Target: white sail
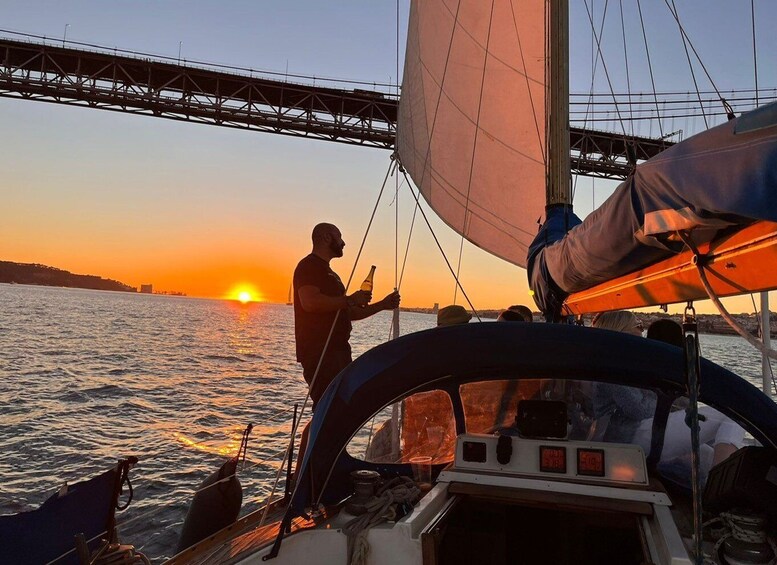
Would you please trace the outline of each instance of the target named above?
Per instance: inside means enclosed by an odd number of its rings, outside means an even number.
[[[493,254],[519,266],[526,266],[527,249],[537,232],[537,221],[544,215],[545,195],[546,115],[545,34],[546,0],[437,0],[424,0],[412,3],[397,134],[397,149],[402,163],[431,206],[446,223],[473,243]]]

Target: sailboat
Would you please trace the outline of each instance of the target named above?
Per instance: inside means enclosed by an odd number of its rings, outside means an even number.
[[[738,563],[765,563],[775,557],[769,521],[777,505],[777,404],[738,375],[694,355],[692,330],[688,350],[638,337],[566,324],[494,323],[439,328],[397,338],[360,356],[331,383],[312,416],[307,447],[295,477],[288,476],[286,496],[222,528],[215,528],[169,561],[173,563],[369,563],[374,565],[406,563],[701,563],[705,555]],[[775,288],[777,275],[762,268],[763,282],[742,282],[739,272],[755,270],[740,261],[743,251],[767,249],[777,180],[775,106],[767,106],[682,143],[639,168],[601,209],[581,223],[573,215],[569,190],[567,1],[424,0],[412,3],[397,142],[397,159],[439,217],[469,241],[508,261],[529,268],[532,291],[549,322],[571,314],[700,298],[700,285],[678,284],[665,296],[652,274],[664,274],[672,260],[675,274],[701,265],[737,292]],[[702,493],[698,449],[671,462],[687,473],[661,474],[663,438],[671,406],[686,397],[692,419],[697,401],[712,406],[748,430],[754,444],[710,471]],[[650,446],[602,442],[596,433],[602,422],[586,421],[577,429],[569,424],[573,395],[556,393],[596,381],[643,389],[661,398],[651,422]],[[398,454],[375,448],[377,435],[402,405]],[[681,179],[686,173],[714,194],[726,196],[719,210]],[[715,534],[701,531],[701,509],[729,529]],[[628,302],[621,277],[631,277],[640,303]],[[674,210],[644,204],[646,195]],[[583,292],[606,298],[584,304]],[[666,187],[675,200],[651,191]],[[609,239],[596,238],[604,221]],[[753,205],[740,208],[744,190]],[[713,280],[714,292],[729,293]],[[536,218],[545,218],[538,236]],[[720,264],[731,276],[713,270]],[[713,254],[724,247],[726,259]]]
[[[293,305],[292,298],[292,285],[290,285],[289,290],[288,297],[286,305],[289,306]]]
[[[331,383],[312,417],[308,446],[287,497],[206,538],[174,557],[170,563],[297,563],[312,559],[320,563],[634,563],[765,563],[777,558],[772,532],[777,490],[769,470],[777,468],[777,404],[742,378],[698,356],[692,308],[689,303],[685,349],[639,337],[567,324],[471,324],[430,330],[397,338],[360,356]],[[777,105],[769,105],[684,141],[638,167],[604,205],[582,223],[573,213],[570,200],[568,106],[568,8],[566,0],[467,2],[428,0],[412,3],[395,156],[438,216],[469,241],[514,264],[527,267],[536,302],[549,322],[559,322],[573,314],[699,299],[705,284],[672,284],[671,273],[706,268],[718,294],[773,289],[777,284],[773,268],[744,279],[755,251],[773,259],[777,180]],[[553,393],[599,382],[650,390],[658,399],[649,445],[602,442],[595,419],[576,429],[570,421],[572,395]],[[710,470],[704,487],[699,437],[689,432],[689,454],[671,460],[675,474],[662,470],[664,435],[672,405],[684,398],[692,424],[700,402],[715,408],[752,434],[753,444]],[[392,406],[402,405],[399,453],[374,448],[379,429],[392,424]],[[716,535],[704,529],[703,518],[726,525]],[[600,300],[583,302],[586,291]],[[538,234],[534,222],[545,217]]]

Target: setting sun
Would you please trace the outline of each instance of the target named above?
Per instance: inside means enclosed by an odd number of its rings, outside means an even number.
[[[241,283],[234,286],[225,296],[226,299],[238,301],[243,304],[246,304],[250,302],[260,302],[263,300],[261,292],[250,284]]]

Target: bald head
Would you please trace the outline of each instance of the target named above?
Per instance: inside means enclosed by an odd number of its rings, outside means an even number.
[[[328,261],[332,258],[343,256],[343,249],[345,245],[340,231],[335,225],[328,223],[319,223],[314,228],[312,232],[313,253]]]
[[[333,236],[340,237],[340,230],[335,225],[328,223],[319,223],[313,228],[312,235],[312,241],[314,246],[325,242],[327,236]]]

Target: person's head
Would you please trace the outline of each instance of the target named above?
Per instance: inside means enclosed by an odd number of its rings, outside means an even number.
[[[335,225],[327,223],[319,223],[313,229],[312,234],[313,252],[322,257],[329,259],[343,256],[343,249],[345,245],[340,231]]]
[[[647,338],[656,340],[680,347],[684,347],[683,331],[680,324],[670,319],[659,319],[650,324],[647,330]]]
[[[530,309],[523,305],[513,305],[499,314],[497,321],[514,321],[533,322],[533,315]]]
[[[597,314],[594,318],[592,323],[592,327],[633,334],[641,337],[643,329],[642,324],[633,312],[623,311],[611,311]]]
[[[461,305],[451,305],[439,309],[437,316],[437,326],[447,326],[468,323],[472,316]]]

